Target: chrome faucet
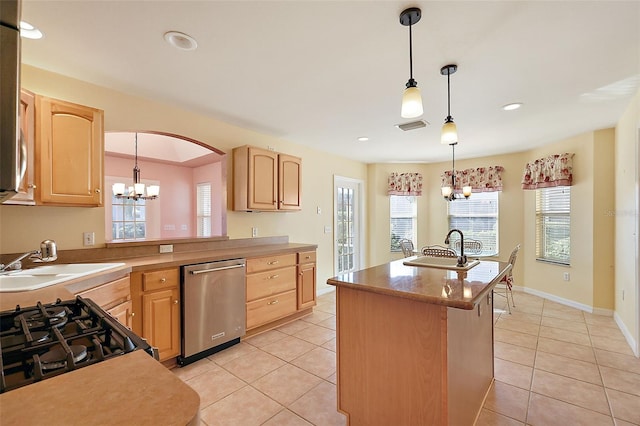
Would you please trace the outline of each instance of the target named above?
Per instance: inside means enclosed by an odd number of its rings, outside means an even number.
[[[9,270],[19,270],[22,266],[21,261],[29,256],[34,262],[51,262],[57,260],[57,250],[55,241],[49,240],[43,240],[40,245],[40,249],[27,252],[21,255],[17,258],[6,264],[0,264],[0,272],[5,272]]]
[[[456,229],[451,229],[448,233],[445,239],[444,243],[448,245],[450,242],[450,235],[454,232],[455,232],[459,233],[460,237],[460,256],[457,257],[457,265],[455,266],[461,267],[466,265],[467,263],[467,258],[465,254],[464,253],[464,238],[463,234],[460,230]]]

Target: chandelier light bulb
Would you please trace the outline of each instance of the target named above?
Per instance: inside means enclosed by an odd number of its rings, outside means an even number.
[[[441,144],[454,144],[458,142],[457,127],[454,121],[449,117],[445,122],[442,128],[441,139]]]
[[[405,89],[402,100],[401,116],[404,118],[415,118],[421,116],[423,113],[423,107],[421,95],[419,88],[415,86],[410,86]]]

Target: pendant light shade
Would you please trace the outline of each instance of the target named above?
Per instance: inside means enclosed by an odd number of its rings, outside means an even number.
[[[449,145],[457,143],[458,141],[457,127],[452,118],[450,110],[450,75],[455,73],[457,70],[457,65],[451,64],[445,66],[441,68],[441,74],[447,76],[447,94],[448,92],[447,106],[448,110],[446,119],[444,124],[442,128],[441,139],[441,144],[449,144]]]
[[[423,113],[423,107],[421,95],[417,83],[413,78],[412,67],[412,25],[418,22],[421,17],[421,10],[418,8],[409,8],[400,13],[400,23],[404,26],[409,26],[409,47],[410,77],[408,81],[402,98],[401,117],[406,118],[415,118],[421,116]]]
[[[445,122],[442,128],[441,139],[441,144],[452,144],[457,143],[458,139],[457,131],[457,127],[454,121],[452,120]]]
[[[419,88],[415,86],[406,88],[403,95],[402,100],[401,116],[404,118],[415,118],[421,116],[423,113],[423,107],[421,95]]]

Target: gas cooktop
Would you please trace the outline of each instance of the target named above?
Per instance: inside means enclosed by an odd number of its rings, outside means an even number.
[[[15,310],[0,312],[0,367],[2,371],[0,379],[0,393],[7,391],[119,356],[135,350],[142,349],[157,359],[157,352],[145,341],[105,312],[91,300],[79,297],[66,301],[58,300],[51,304],[43,304],[39,302],[34,306],[22,309],[19,305]]]

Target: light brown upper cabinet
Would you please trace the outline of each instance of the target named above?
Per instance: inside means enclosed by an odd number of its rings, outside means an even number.
[[[103,188],[104,114],[102,110],[36,95],[36,204],[51,205],[99,206],[103,205]]]
[[[22,140],[21,151],[21,160],[25,164],[26,168],[18,189],[18,193],[8,200],[3,204],[10,204],[35,205],[35,171],[34,162],[35,120],[35,96],[32,92],[22,89],[20,99],[20,127]]]
[[[301,210],[301,180],[302,176],[301,165],[301,158],[249,146],[244,146],[233,149],[234,185],[234,211],[290,211]]]

